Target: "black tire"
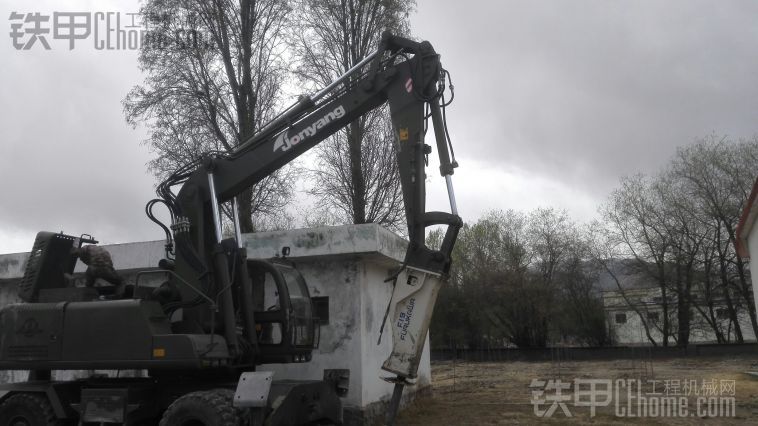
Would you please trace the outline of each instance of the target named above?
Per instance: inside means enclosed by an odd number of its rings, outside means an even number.
[[[216,389],[216,390],[192,392],[175,400],[164,413],[160,422],[160,426],[238,426],[242,425],[242,419],[239,411],[233,407],[232,403],[234,392],[226,389]]]
[[[50,403],[44,394],[26,393],[16,393],[7,398],[0,406],[0,426],[57,426],[62,424],[57,418]]]

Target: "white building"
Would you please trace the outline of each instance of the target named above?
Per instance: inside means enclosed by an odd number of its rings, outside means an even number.
[[[750,260],[753,256],[758,257],[758,227],[754,226],[758,216],[758,203],[756,202],[758,197],[758,179],[756,179],[750,195],[743,209],[736,231],[737,237],[736,247],[738,255],[743,259]],[[751,273],[752,285],[756,306],[758,307],[758,273]]]
[[[659,346],[663,341],[663,323],[664,307],[662,293],[660,287],[636,287],[602,292],[603,302],[609,328],[619,345],[650,345],[651,337]],[[718,328],[727,342],[735,342],[735,327],[730,318],[727,304],[722,300],[713,301],[712,306],[708,307],[696,293],[692,295],[693,302],[690,311],[690,330],[689,343],[718,343],[714,326]],[[669,294],[668,298],[669,338],[669,345],[676,345],[677,323],[677,300]],[[747,310],[740,310],[738,314],[738,323],[745,342],[756,340]]]

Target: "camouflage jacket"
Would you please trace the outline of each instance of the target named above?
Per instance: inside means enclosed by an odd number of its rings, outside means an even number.
[[[96,245],[88,245],[82,247],[79,251],[79,257],[83,263],[91,267],[97,268],[102,267],[109,268],[113,268],[113,262],[110,253],[105,249]]]

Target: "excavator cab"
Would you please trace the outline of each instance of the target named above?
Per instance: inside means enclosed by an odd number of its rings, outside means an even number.
[[[254,313],[258,342],[260,350],[260,362],[267,363],[310,362],[312,348],[319,346],[318,321],[313,314],[313,309],[308,289],[304,279],[294,265],[282,260],[269,261],[254,259],[247,259],[248,274],[252,281]]]

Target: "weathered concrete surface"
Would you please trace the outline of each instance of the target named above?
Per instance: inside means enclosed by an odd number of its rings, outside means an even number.
[[[265,365],[260,369],[275,371],[278,379],[293,378],[322,379],[324,369],[349,369],[351,373],[349,394],[343,399],[346,409],[346,424],[370,424],[383,413],[392,391],[392,386],[379,378],[391,375],[379,369],[391,350],[391,332],[388,328],[383,335],[381,345],[377,345],[382,318],[391,296],[392,284],[383,280],[401,264],[408,242],[376,224],[365,224],[249,234],[243,235],[249,258],[272,258],[285,246],[291,247],[290,260],[294,261],[308,284],[311,296],[329,296],[329,323],[320,326],[320,346],[314,351],[312,361],[304,364]],[[115,266],[127,280],[133,280],[135,271],[154,268],[163,256],[163,241],[105,245],[111,253]],[[27,253],[0,255],[0,305],[16,302],[16,283],[23,275]],[[407,388],[405,401],[412,399],[416,391],[428,391],[431,380],[428,341],[419,370],[418,386]],[[7,373],[6,379],[24,380],[25,372]],[[88,372],[68,372],[58,378],[78,377]],[[79,262],[75,271],[83,272],[86,267]]]
[[[392,385],[381,379],[392,375],[381,370],[381,366],[391,351],[391,331],[387,325],[380,345],[377,345],[382,320],[392,293],[392,283],[383,281],[402,263],[408,241],[375,224],[365,224],[248,234],[245,242],[249,257],[271,257],[280,252],[282,247],[287,246],[291,249],[289,258],[296,263],[305,278],[312,296],[329,296],[330,321],[328,325],[321,325],[320,347],[314,352],[312,361],[307,364],[266,365],[260,369],[276,371],[276,377],[321,379],[324,369],[346,368],[351,370],[350,390],[344,401],[347,407],[346,420],[349,424],[369,424],[384,413],[384,407],[392,394]],[[431,385],[431,377],[428,347],[427,343],[419,369],[417,387],[408,387],[406,401],[412,399],[416,390],[424,390]]]
[[[291,257],[300,259],[312,257],[335,256],[350,256],[364,254],[381,256],[383,261],[389,264],[402,261],[405,255],[407,241],[376,224],[363,224],[329,227],[313,228],[246,234],[244,238],[249,257],[264,258],[274,257],[280,252],[282,247],[287,246],[291,248]]]

